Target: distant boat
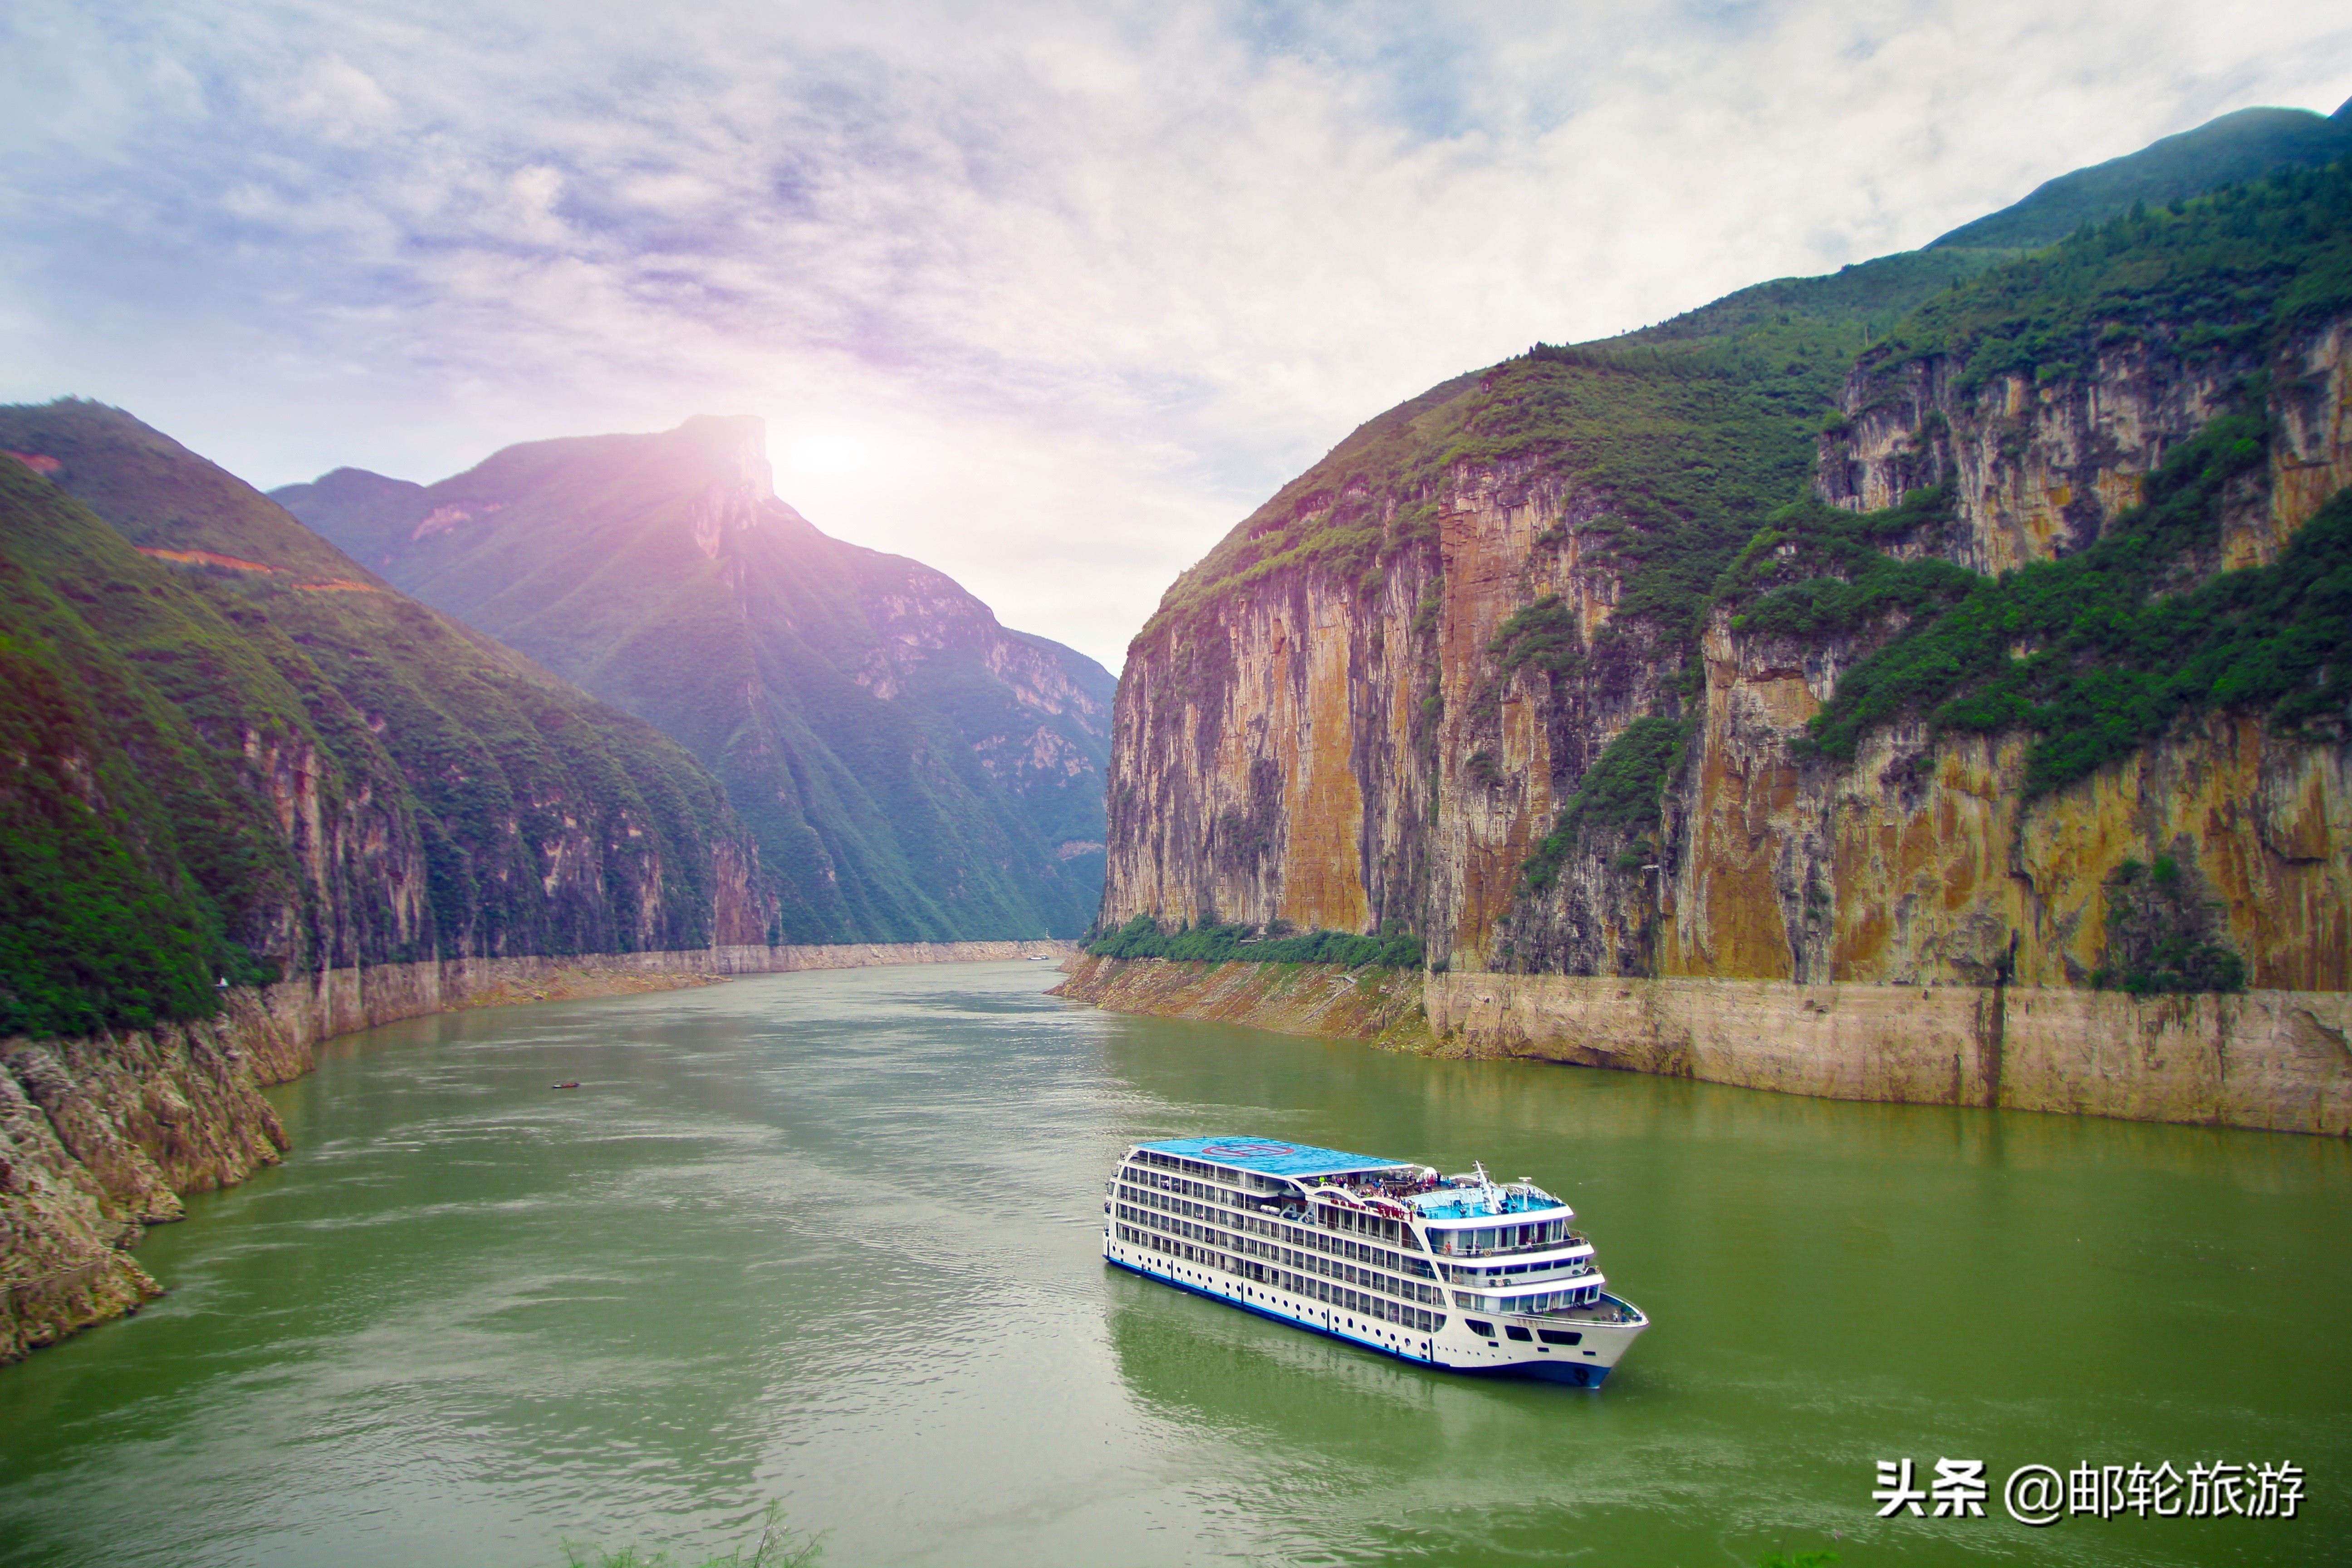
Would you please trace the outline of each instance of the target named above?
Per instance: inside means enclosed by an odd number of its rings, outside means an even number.
[[[1413,1362],[1455,1371],[1517,1373],[1591,1388],[1600,1385],[1649,1321],[1634,1306],[1605,1291],[1590,1241],[1570,1229],[1570,1206],[1527,1180],[1498,1185],[1480,1167],[1446,1179],[1426,1166],[1262,1139],[1229,1136],[1137,1144],[1129,1151],[1107,1192],[1103,1250],[1108,1261],[1200,1294]]]
[[[582,1087],[580,1080],[566,1080],[551,1086],[559,1089],[575,1089]]]
[[[1028,955],[1026,962],[1052,962],[1052,955]]]

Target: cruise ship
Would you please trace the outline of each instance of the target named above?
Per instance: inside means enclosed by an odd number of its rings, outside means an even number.
[[[1649,1321],[1633,1305],[1607,1292],[1589,1240],[1570,1228],[1571,1207],[1526,1179],[1498,1184],[1483,1169],[1446,1178],[1427,1166],[1262,1138],[1230,1136],[1159,1141],[1132,1146],[1106,1190],[1104,1254],[1109,1262],[1205,1296],[1416,1363],[1459,1372],[1529,1375],[1586,1387],[1600,1386]]]

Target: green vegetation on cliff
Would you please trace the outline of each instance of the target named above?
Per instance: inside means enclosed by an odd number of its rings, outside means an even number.
[[[208,1014],[220,979],[238,984],[321,966],[466,955],[707,946],[719,894],[715,858],[736,833],[716,786],[684,753],[647,728],[369,580],[365,573],[255,492],[118,410],[69,402],[0,410],[0,447],[40,458],[51,477],[0,458],[0,757],[15,756],[0,792],[0,1032],[76,1033]]]
[[[1811,639],[1862,631],[1896,612],[1902,631],[1841,675],[1832,699],[1810,723],[1808,744],[1822,756],[1849,761],[1868,730],[1915,714],[1939,730],[2033,732],[2026,789],[2035,795],[2060,787],[2159,738],[2182,713],[2220,708],[2257,712],[2279,733],[2340,736],[2352,690],[2352,503],[2341,497],[2296,534],[2276,564],[2200,578],[2217,555],[2225,506],[2264,469],[2266,384],[2258,374],[2241,390],[2242,412],[2216,418],[2166,457],[2132,508],[2084,550],[1992,579],[1893,548],[1931,542],[1950,518],[1948,489],[1924,488],[1886,511],[1856,515],[1808,500],[1777,511],[1715,585],[1737,631]],[[1925,304],[1862,360],[1875,375],[1934,353],[1965,368],[1955,385],[1964,395],[1998,375],[2082,379],[2105,347],[2144,334],[2189,360],[2265,358],[2303,321],[2352,307],[2352,164],[2293,171],[2166,210],[2134,210]],[[1941,418],[1931,416],[1926,439],[1942,438]]]
[[[2281,171],[2263,181],[2158,207],[2137,205],[2040,254],[2006,265],[1966,288],[1927,301],[1861,359],[1865,374],[1937,354],[1963,363],[1957,388],[1966,393],[2004,375],[2021,374],[2041,382],[2085,377],[2095,372],[2101,351],[2134,339],[2157,342],[2194,365],[2262,350],[2297,323],[2352,307],[2352,163]]]
[[[1139,646],[1163,626],[1194,621],[1227,597],[1296,570],[1372,581],[1402,554],[1435,551],[1435,500],[1463,465],[1560,476],[1595,500],[1597,513],[1576,529],[1624,579],[1613,619],[1644,621],[1685,645],[1718,577],[1772,513],[1807,497],[1818,430],[1839,420],[1837,396],[1859,351],[1870,365],[1935,352],[1961,353],[1979,379],[2021,364],[2055,375],[2079,364],[2099,337],[2184,313],[2200,323],[2179,342],[2188,353],[2223,349],[2272,311],[2310,312],[2352,300],[2352,252],[2313,254],[2343,242],[2332,208],[2345,174],[2320,168],[2352,147],[2352,118],[2265,109],[2238,112],[2134,154],[2050,183],[2024,201],[1919,249],[1851,266],[1825,277],[1774,279],[1621,338],[1574,346],[1537,345],[1528,354],[1439,385],[1363,425],[1246,519],[1171,588]],[[2272,171],[2271,178],[2193,203],[2201,192]],[[2074,240],[2042,257],[2021,253],[2071,235]]]
[[[1091,942],[1085,951],[1096,956],[1121,959],[1151,958],[1213,963],[1238,961],[1266,963],[1321,963],[1349,967],[1418,968],[1425,962],[1422,941],[1394,922],[1373,937],[1323,930],[1293,934],[1280,922],[1264,929],[1247,924],[1205,924],[1166,934],[1151,916],[1139,913],[1117,931]]]
[[[2189,591],[2163,591],[2182,563],[2215,547],[2224,497],[2232,480],[2260,467],[2265,455],[2261,418],[2242,414],[2217,419],[2170,455],[2146,485],[2147,503],[2119,517],[2106,536],[2081,552],[1993,578],[1976,577],[1938,613],[1919,615],[1902,634],[1841,676],[1832,699],[1810,723],[1810,745],[1821,754],[1845,761],[1869,729],[1910,713],[1925,715],[1937,729],[1993,732],[2024,729],[2037,736],[2026,770],[2030,795],[2055,789],[2160,737],[2183,712],[2217,708],[2255,711],[2278,732],[2343,739],[2352,704],[2352,495],[2340,495],[2294,536],[2274,565],[2219,574]],[[1811,583],[1767,595],[1753,616]],[[1883,570],[1869,567],[1848,592]]]
[[[1770,512],[1806,493],[1820,428],[1866,334],[2000,258],[2001,252],[1942,252],[1883,258],[1823,278],[1785,279],[1752,288],[1656,328],[1583,347],[1537,346],[1527,355],[1443,386],[1361,427],[1306,474],[1286,487],[1171,586],[1151,627],[1197,616],[1229,596],[1290,570],[1318,570],[1360,583],[1416,551],[1435,568],[1434,500],[1461,467],[1507,467],[1560,478],[1593,498],[1594,513],[1576,529],[1591,559],[1617,566],[1626,584],[1612,619],[1646,622],[1686,644],[1710,584]]]
[[[2245,963],[2216,939],[2213,904],[2197,896],[2191,879],[2172,857],[2159,857],[2150,865],[2126,859],[2105,887],[2106,962],[2090,976],[2094,987],[2119,989],[2135,995],[2240,991],[2245,986]]]
[[[1948,484],[1914,490],[1896,506],[1871,513],[1850,512],[1809,498],[1774,513],[1768,527],[1754,537],[1715,585],[1714,602],[1733,608],[1732,626],[1740,632],[1808,638],[1861,629],[1892,610],[1912,615],[1960,597],[1978,580],[1975,573],[1935,557],[1896,557],[1885,547],[1934,534],[1953,517]]]
[[[1655,826],[1661,818],[1663,795],[1679,770],[1693,729],[1686,721],[1653,716],[1634,719],[1606,746],[1557,816],[1553,827],[1523,866],[1523,885],[1538,891],[1549,886],[1577,844],[1584,826],[1643,828]]]

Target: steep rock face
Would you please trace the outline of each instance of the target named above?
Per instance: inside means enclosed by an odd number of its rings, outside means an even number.
[[[2116,868],[2168,856],[2192,868],[2200,899],[2221,903],[2228,944],[2245,960],[2249,984],[2299,990],[2352,989],[2352,755],[2344,748],[2281,742],[2242,715],[2210,714],[2118,766],[2036,802],[2024,797],[2026,742],[2020,736],[1948,738],[1932,746],[1919,725],[1878,731],[1847,770],[1798,762],[1786,747],[1818,701],[1801,674],[1743,657],[1727,637],[1710,642],[1708,708],[1688,777],[1675,799],[1673,833],[1685,847],[1664,891],[1655,973],[1891,984],[2081,985],[2103,964]]]
[[[2031,727],[1937,730],[1916,710],[1871,724],[1850,759],[1799,744],[1843,679],[1970,582],[2083,553],[2135,516],[2158,465],[2231,413],[2268,453],[2219,489],[2210,542],[2162,563],[2153,592],[2168,595],[2273,564],[2347,479],[2347,312],[2327,291],[2342,179],[2332,173],[2156,216],[2136,214],[2063,251],[1907,295],[1925,309],[1842,374],[1830,435],[1807,439],[1815,497],[1868,521],[1840,572],[1949,562],[1867,613],[1793,636],[1696,590],[1776,547],[1769,527],[1694,563],[1676,600],[1667,539],[1706,539],[1661,473],[1717,472],[1783,438],[1769,419],[1712,448],[1706,439],[1756,404],[1795,400],[1807,299],[1877,308],[1858,282],[1836,297],[1780,285],[1760,311],[1720,303],[1633,346],[1538,352],[1437,390],[1370,424],[1248,521],[1174,588],[1130,655],[1112,769],[1111,859],[1103,921],[1273,921],[1358,930],[1402,918],[1454,969],[1927,986],[2085,986],[2150,931],[2133,867],[2160,864],[2182,931],[2236,956],[2251,986],[2330,992],[2352,981],[2352,753],[2319,731],[2274,732],[2254,709],[2194,704],[2113,762],[2039,785]],[[1918,350],[1905,336],[1941,333],[1953,346]]]
[[[2014,372],[1969,387],[1965,360],[1939,354],[1905,363],[1890,373],[1857,368],[1844,394],[1851,424],[1822,440],[1818,491],[1833,504],[1862,512],[1895,506],[1910,491],[1949,481],[1957,523],[1933,552],[1988,575],[2074,552],[2100,537],[2116,516],[2141,500],[2141,482],[2168,451],[2228,408],[2252,364],[2242,357],[2204,356],[2192,362],[2168,342],[2135,338],[2100,351],[2089,374],[2046,381]],[[2345,428],[2347,317],[2305,324],[2290,335],[2270,365],[2273,437],[2267,484],[2249,483],[2225,521],[2218,567],[2236,568],[2273,563],[2285,541],[2352,479],[2352,433]]]
[[[71,1031],[203,1015],[216,981],[434,956],[639,950],[764,937],[772,917],[755,857],[711,778],[656,731],[388,588],[249,488],[119,411],[75,402],[0,410],[0,440],[41,460],[1,462],[0,614],[11,701],[0,710],[16,762],[0,781],[9,833],[3,1028]]]
[[[1622,567],[1594,545],[1615,518],[1606,492],[1533,464],[1464,465],[1450,469],[1417,510],[1425,537],[1397,553],[1374,585],[1306,571],[1271,577],[1208,615],[1164,616],[1138,640],[1121,687],[1113,772],[1111,861],[1103,924],[1148,911],[1171,921],[1271,921],[1368,931],[1392,919],[1424,933],[1433,954],[1479,965],[1517,895],[1522,864],[1574,784],[1631,718],[1671,698],[1678,663],[1646,626],[1610,628]],[[1533,660],[1500,668],[1491,648],[1515,613],[1550,598],[1580,628],[1572,678]],[[1638,946],[1641,920],[1615,884],[1576,891],[1577,958],[1604,965]],[[1404,502],[1391,500],[1370,519],[1391,538],[1412,528]]]
[[[1802,647],[1782,637],[1741,636],[1719,612],[1705,638],[1708,707],[1676,805],[1686,850],[1670,889],[1659,973],[1895,983],[2081,984],[2099,967],[2107,939],[2108,880],[2123,862],[2171,857],[2192,868],[2253,985],[2323,991],[2352,986],[2352,752],[2278,737],[2243,715],[2205,714],[2126,761],[2043,799],[2026,800],[2023,736],[1930,738],[1916,722],[1877,730],[1849,768],[1806,763],[1788,745],[1827,699],[1862,637]],[[1858,511],[1896,504],[1909,489],[1952,481],[1956,518],[1938,552],[1980,571],[2009,570],[2087,546],[2131,503],[2162,455],[2221,411],[2252,366],[2223,362],[2196,369],[2144,348],[2102,356],[2095,379],[2041,384],[2011,375],[1973,398],[1953,392],[1961,367],[1941,358],[1903,367],[1898,398],[1877,378],[1857,374],[1847,395],[1859,409],[1847,433],[1823,440],[1822,496]],[[2349,477],[2344,318],[2294,333],[2270,369],[2272,447],[2267,480],[2241,486],[2224,517],[2217,570],[2266,564]]]
[[[1076,931],[1094,911],[1103,838],[1100,795],[1113,679],[1097,664],[1058,645],[1000,626],[987,606],[924,564],[832,541],[772,494],[759,420],[698,418],[666,434],[540,442],[505,449],[463,475],[424,487],[346,469],[277,493],[298,513],[418,596],[518,647],[679,740],[722,779],[782,896],[773,940],[1013,937]]]

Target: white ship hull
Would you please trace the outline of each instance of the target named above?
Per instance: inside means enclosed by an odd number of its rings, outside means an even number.
[[[1541,1316],[1497,1315],[1488,1320],[1500,1331],[1492,1340],[1471,1332],[1462,1314],[1449,1313],[1445,1328],[1427,1336],[1242,1279],[1202,1264],[1120,1242],[1107,1234],[1104,1255],[1109,1262],[1182,1289],[1273,1319],[1422,1364],[1455,1372],[1532,1376],[1584,1387],[1599,1387],[1648,1322],[1638,1311],[1612,1295],[1601,1298],[1605,1306],[1633,1314],[1631,1322],[1598,1322],[1550,1313]],[[1582,1342],[1569,1348],[1518,1342],[1506,1336],[1512,1325],[1534,1333],[1543,1329],[1580,1333]]]
[[[1159,1173],[1124,1163],[1106,1201],[1103,1254],[1108,1263],[1260,1315],[1419,1364],[1454,1372],[1528,1376],[1589,1388],[1601,1386],[1649,1321],[1637,1309],[1601,1289],[1587,1241],[1566,1231],[1567,1206],[1525,1184],[1510,1189],[1409,1191],[1402,1203],[1313,1185],[1298,1188],[1299,1204],[1251,1192],[1246,1154],[1225,1155],[1215,1168],[1178,1161],[1159,1151],[1286,1149],[1278,1143],[1187,1140],[1179,1144],[1140,1145],[1128,1158],[1181,1168]],[[1474,1226],[1531,1220],[1506,1247],[1494,1245],[1499,1232]],[[1318,1226],[1312,1215],[1350,1229],[1338,1236]],[[1302,1159],[1333,1152],[1296,1150]],[[1360,1211],[1335,1214],[1327,1203]]]

